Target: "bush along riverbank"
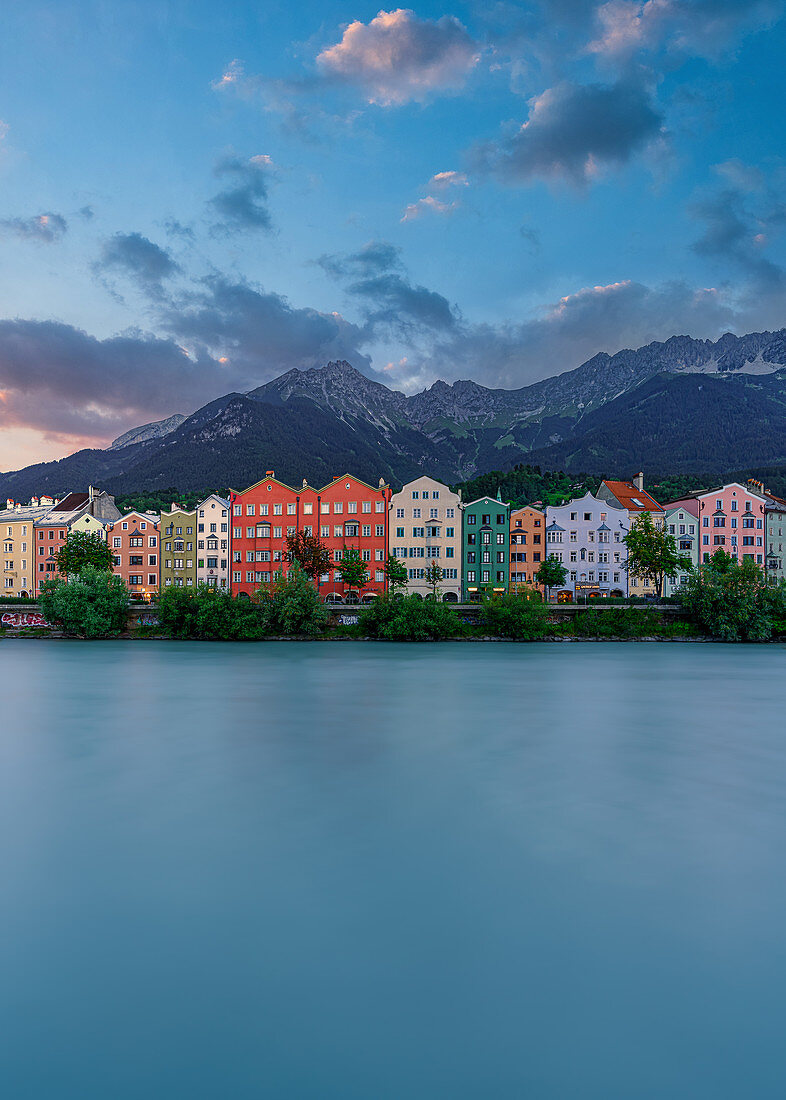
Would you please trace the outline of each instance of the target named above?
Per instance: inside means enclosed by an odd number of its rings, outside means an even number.
[[[741,564],[721,553],[689,577],[671,608],[604,606],[585,608],[544,604],[538,594],[500,596],[470,608],[412,596],[383,597],[351,611],[346,607],[339,613],[326,607],[308,576],[295,564],[284,579],[243,600],[209,587],[164,589],[150,613],[129,626],[129,593],[122,581],[93,565],[86,565],[77,576],[45,582],[39,604],[41,621],[25,632],[28,636],[53,636],[53,632],[88,639],[123,637],[193,640],[255,641],[273,638],[326,639],[356,638],[390,641],[420,641],[506,639],[515,641],[562,640],[629,640],[646,639],[754,642],[786,639],[786,584],[769,585],[760,569],[747,559]],[[13,623],[23,617],[9,609],[0,625],[0,634],[21,633]]]

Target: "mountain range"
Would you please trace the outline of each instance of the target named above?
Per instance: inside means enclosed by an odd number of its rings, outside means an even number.
[[[425,471],[452,483],[492,469],[508,469],[523,461],[549,468],[617,477],[643,470],[649,476],[680,473],[720,476],[729,471],[786,463],[786,333],[786,329],[707,341],[680,336],[611,355],[601,352],[574,370],[513,390],[487,388],[472,381],[438,382],[411,397],[371,380],[343,360],[303,371],[292,370],[250,392],[225,394],[189,415],[177,414],[125,433],[105,449],[85,449],[57,462],[43,463],[0,474],[0,496],[25,499],[34,494],[61,494],[74,486],[96,484],[114,493],[223,486],[246,487],[272,468],[284,482],[322,484],[348,470],[375,484],[380,476],[396,485]]]

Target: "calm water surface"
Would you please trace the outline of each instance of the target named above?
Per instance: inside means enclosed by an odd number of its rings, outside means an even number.
[[[500,1100],[781,1099],[786,1093],[783,1023],[786,982],[786,648],[666,644],[484,645],[262,644],[64,643],[26,640],[0,643],[0,1095],[11,1100],[290,1099],[301,1100]]]

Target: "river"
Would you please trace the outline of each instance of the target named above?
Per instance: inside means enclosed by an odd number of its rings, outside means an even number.
[[[32,640],[0,641],[0,1092],[11,1100],[258,1100],[640,1100],[774,1098],[784,1095],[783,992],[786,987],[786,742],[785,647],[663,643],[394,645],[350,642],[242,645],[142,642],[82,643]]]

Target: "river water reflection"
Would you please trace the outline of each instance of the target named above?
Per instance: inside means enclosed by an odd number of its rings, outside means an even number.
[[[786,964],[786,744],[783,648],[674,644],[314,644],[74,643],[22,640],[0,643],[0,1091],[11,1100],[136,1100],[140,1098],[350,1100],[781,1098],[786,1090],[782,1027]]]

